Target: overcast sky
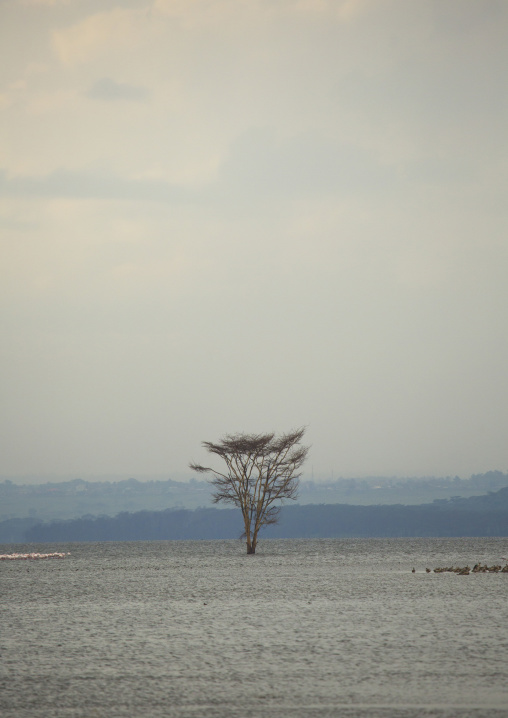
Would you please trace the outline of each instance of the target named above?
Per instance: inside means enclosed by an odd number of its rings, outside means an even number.
[[[58,475],[62,477],[184,475],[189,461],[206,459],[199,443],[233,432],[283,431],[306,424],[312,448],[307,466],[308,477],[460,475],[508,468],[508,265],[507,132],[508,2],[497,0],[0,0],[0,286],[2,339],[0,349],[0,476]]]

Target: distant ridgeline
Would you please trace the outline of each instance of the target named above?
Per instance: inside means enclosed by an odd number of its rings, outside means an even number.
[[[431,504],[411,505],[389,505],[365,506],[341,504],[327,504],[287,505],[282,508],[279,524],[267,527],[262,536],[266,538],[335,538],[358,537],[413,537],[508,536],[508,486],[496,492],[474,497],[435,501]],[[158,511],[123,512],[114,517],[102,516],[86,516],[78,519],[58,520],[41,524],[35,519],[11,519],[0,523],[0,543],[48,543],[83,541],[127,541],[150,540],[217,539],[237,538],[242,523],[237,509],[200,508],[195,510],[181,509],[169,509]]]
[[[132,479],[117,481],[87,481],[77,479],[70,481],[18,485],[8,480],[0,481],[0,522],[10,519],[33,519],[32,523],[57,519],[69,519],[87,516],[115,516],[120,512],[155,511],[165,509],[191,509],[212,507],[210,485],[205,481],[192,480],[188,482],[171,480],[143,481]],[[396,504],[414,505],[431,503],[436,500],[446,500],[456,497],[466,498],[495,491],[508,486],[508,475],[498,471],[492,471],[485,474],[475,475],[466,480],[457,477],[406,479],[371,477],[363,479],[338,479],[331,481],[321,481],[301,480],[298,499],[299,504],[391,505]]]

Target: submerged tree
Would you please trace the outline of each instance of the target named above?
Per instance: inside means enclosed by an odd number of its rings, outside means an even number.
[[[218,456],[226,463],[226,469],[222,472],[210,467],[191,463],[190,468],[200,473],[209,473],[213,476],[209,480],[214,487],[213,501],[233,504],[241,509],[245,529],[242,538],[246,538],[247,554],[255,554],[259,530],[264,526],[277,523],[282,501],[289,499],[296,499],[301,471],[309,449],[300,443],[305,433],[305,428],[301,428],[276,437],[274,432],[263,434],[245,434],[241,433],[224,436],[218,443],[202,442],[203,447],[210,453]]]

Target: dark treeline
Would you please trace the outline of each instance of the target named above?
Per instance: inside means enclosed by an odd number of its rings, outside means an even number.
[[[142,511],[133,513],[123,512],[114,517],[86,517],[54,522],[32,526],[25,534],[27,542],[110,541],[208,539],[217,539],[238,538],[242,520],[240,512],[234,509],[223,509],[205,508],[196,510],[182,509],[168,509],[161,511]]]
[[[418,505],[359,506],[343,504],[313,505],[288,505],[283,507],[278,525],[268,526],[262,535],[267,538],[399,537],[508,536],[508,487],[495,493],[484,496]],[[237,538],[241,532],[242,520],[238,509],[203,508],[194,510],[180,509],[169,509],[158,511],[123,512],[114,517],[103,516],[54,521],[47,523],[24,524],[16,531],[12,521],[0,523],[0,542],[31,542],[114,541],[202,539],[222,539]]]
[[[279,525],[268,528],[264,536],[276,538],[389,537],[435,537],[508,536],[508,510],[472,510],[448,508],[440,508],[434,505],[398,506],[307,505],[287,507],[283,510]]]

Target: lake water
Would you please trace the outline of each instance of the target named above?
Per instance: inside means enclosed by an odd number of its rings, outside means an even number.
[[[1,619],[0,714],[4,717],[117,717],[250,718],[273,717],[416,718],[422,716],[477,718],[508,716],[508,574],[426,574],[425,567],[499,562],[508,549],[507,539],[351,539],[347,540],[261,540],[256,556],[245,556],[243,544],[232,541],[102,543],[0,546],[0,553],[68,551],[71,555],[62,560],[0,562]]]

